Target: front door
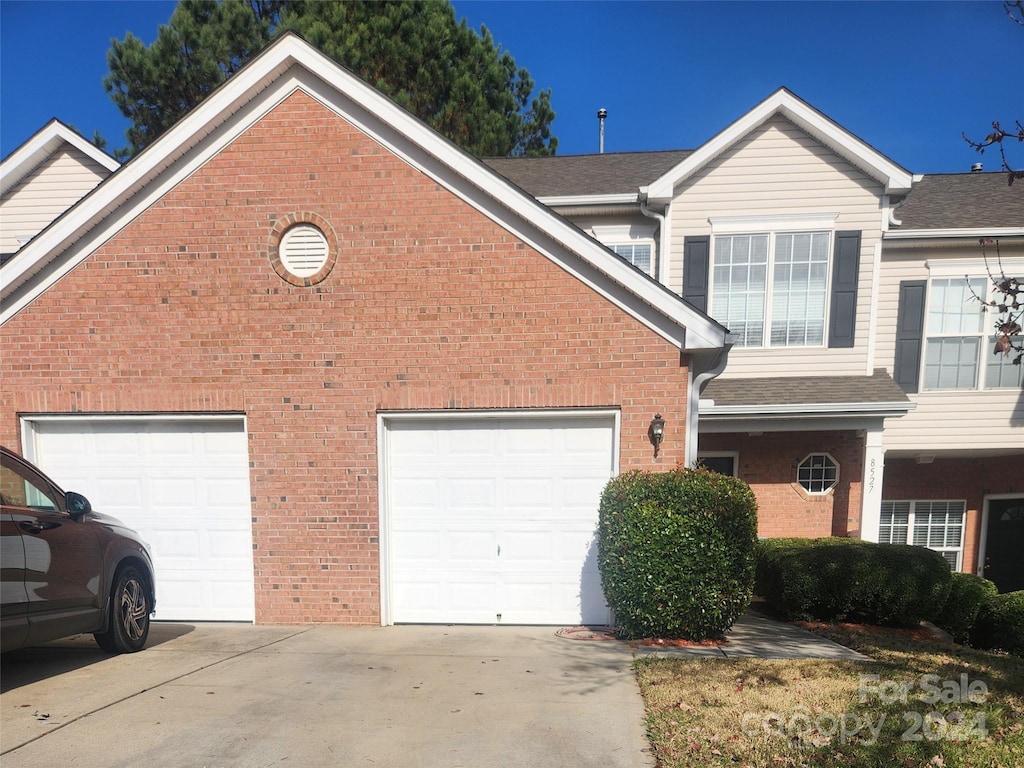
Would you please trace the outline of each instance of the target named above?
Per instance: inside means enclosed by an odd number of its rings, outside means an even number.
[[[985,554],[983,576],[996,584],[1001,594],[1024,589],[1024,506],[1024,497],[1004,499],[990,499],[985,543]]]

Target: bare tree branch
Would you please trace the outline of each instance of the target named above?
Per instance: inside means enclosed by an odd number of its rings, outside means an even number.
[[[1021,322],[1024,318],[1024,285],[1018,277],[1007,277],[1003,268],[999,242],[997,238],[983,238],[978,242],[981,246],[991,284],[994,289],[994,298],[989,300],[977,295],[971,287],[968,279],[968,288],[973,296],[983,307],[983,311],[992,311],[996,314],[994,325],[996,340],[992,354],[1001,354],[1007,357],[1012,356],[1011,364],[1020,366],[1024,357],[1024,339]],[[995,271],[991,262],[987,248],[994,245],[995,249]]]

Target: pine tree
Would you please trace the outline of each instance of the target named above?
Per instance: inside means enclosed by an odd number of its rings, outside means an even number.
[[[122,113],[134,123],[126,132],[132,154],[142,150],[228,78],[276,36],[291,29],[474,155],[488,156],[555,154],[558,139],[550,133],[554,117],[548,89],[531,99],[534,84],[527,70],[518,67],[509,51],[503,51],[484,26],[479,33],[457,20],[448,0],[427,0],[322,2],[315,0],[181,0],[167,25],[161,25],[156,41],[148,47],[130,33],[121,41],[114,41],[108,55],[109,73],[103,83]]]

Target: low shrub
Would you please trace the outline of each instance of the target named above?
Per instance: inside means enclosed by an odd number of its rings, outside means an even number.
[[[950,573],[948,565],[940,554],[923,547],[874,543],[845,538],[777,539],[758,542],[756,591],[774,611],[791,620],[846,621],[896,626],[912,626],[923,620],[933,620],[942,609],[949,591]]]
[[[970,634],[971,644],[980,648],[1004,650],[1014,655],[1024,657],[1024,590],[990,596],[982,606]]]
[[[677,469],[662,473],[631,471],[612,479],[603,490],[600,507],[598,562],[603,590],[621,633],[628,637],[653,637],[701,640],[720,635],[732,625],[750,603],[753,584],[756,535],[756,500],[746,482],[703,469]]]
[[[942,610],[934,621],[936,625],[950,633],[955,642],[962,644],[968,642],[971,630],[984,603],[992,596],[996,595],[998,591],[994,583],[973,574],[955,572],[951,574],[950,590]]]

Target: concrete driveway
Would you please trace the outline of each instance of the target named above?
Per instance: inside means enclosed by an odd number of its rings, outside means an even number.
[[[0,683],[0,761],[5,768],[69,766],[208,768],[280,766],[426,766],[637,767],[653,765],[644,733],[642,704],[631,668],[632,652],[620,642],[567,640],[556,636],[553,628],[412,626],[380,628],[314,627],[260,627],[224,624],[155,624],[143,653],[112,657],[101,653],[87,636],[3,655]]]

